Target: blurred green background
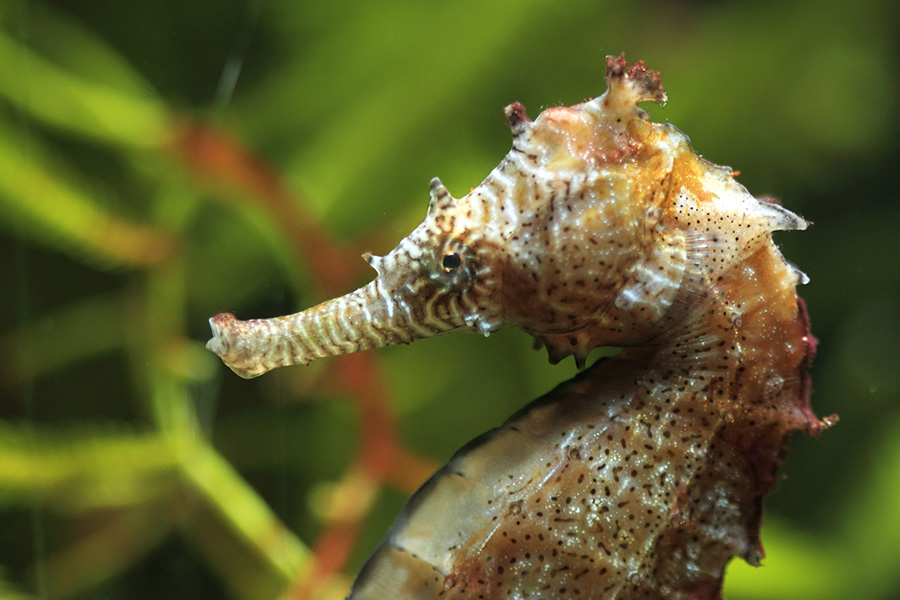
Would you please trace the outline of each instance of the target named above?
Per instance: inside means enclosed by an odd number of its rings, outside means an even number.
[[[455,449],[575,372],[571,362],[551,367],[523,333],[508,330],[487,339],[459,334],[303,368],[282,369],[253,381],[240,380],[204,349],[209,315],[229,310],[244,318],[282,315],[347,291],[374,275],[358,257],[362,251],[386,252],[424,216],[429,178],[438,174],[457,197],[476,185],[505,154],[510,142],[501,107],[518,99],[533,118],[545,106],[575,103],[603,92],[604,56],[621,52],[660,71],[670,102],[649,108],[655,119],[676,124],[705,158],[741,171],[739,180],[757,195],[773,195],[815,224],[806,232],[776,235],[785,255],[812,278],[802,290],[821,346],[812,370],[817,414],[840,413],[841,423],[818,439],[796,435],[780,488],[767,499],[763,538],[768,556],[759,570],[734,561],[726,578],[725,598],[784,599],[900,598],[900,207],[896,201],[898,150],[898,6],[890,0],[765,2],[412,1],[309,3],[280,0],[116,2],[0,0],[0,598],[339,598],[422,474],[449,457]],[[386,467],[365,453],[386,443],[405,467]]]

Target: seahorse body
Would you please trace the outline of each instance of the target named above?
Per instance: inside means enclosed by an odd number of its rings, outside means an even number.
[[[762,555],[759,539],[762,497],[772,486],[791,431],[801,429],[815,434],[826,425],[809,411],[805,368],[814,351],[804,310],[792,290],[796,274],[769,243],[721,279],[696,317],[694,331],[661,344],[628,349],[615,359],[601,361],[462,450],[415,495],[356,581],[350,600],[463,598],[718,599],[725,567],[734,555],[756,565]]]
[[[772,201],[755,199],[733,179],[731,171],[698,158],[677,128],[648,121],[638,102],[666,99],[657,74],[612,56],[607,61],[607,92],[580,105],[547,109],[532,123],[517,103],[505,109],[513,134],[513,149],[479,186],[458,200],[433,179],[427,219],[385,257],[366,256],[379,276],[362,289],[295,315],[268,320],[238,321],[231,314],[213,317],[210,345],[236,373],[249,378],[276,367],[469,327],[487,334],[505,325],[521,327],[548,348],[552,362],[572,354],[582,369],[590,349],[606,344],[627,347],[619,357],[601,362],[462,450],[418,492],[355,583],[350,599],[513,598],[717,598],[725,565],[734,554],[758,563],[760,503],[783,459],[788,433],[799,428],[816,434],[824,425],[809,410],[805,370],[815,348],[795,286],[805,277],[786,263],[770,239],[774,229],[805,229],[805,221]]]

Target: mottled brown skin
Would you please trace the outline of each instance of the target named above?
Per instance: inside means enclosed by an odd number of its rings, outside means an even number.
[[[626,347],[618,357],[602,361],[529,406],[502,426],[467,445],[414,496],[354,584],[350,600],[516,599],[533,598],[624,599],[718,599],[725,566],[734,555],[758,565],[761,502],[785,456],[789,434],[796,429],[816,434],[834,420],[818,421],[809,408],[806,368],[814,352],[805,310],[794,289],[806,277],[786,263],[771,240],[771,231],[805,229],[805,221],[772,201],[753,197],[733,179],[731,171],[700,159],[677,128],[649,122],[637,102],[666,99],[657,74],[618,58],[607,59],[607,93],[580,105],[547,109],[532,123],[518,103],[506,108],[514,147],[482,184],[457,201],[434,179],[427,219],[386,257],[366,257],[380,275],[367,287],[304,312],[273,320],[239,321],[231,315],[214,316],[211,347],[238,373],[249,378],[275,367],[469,327],[486,334],[506,325],[521,327],[547,348],[552,362],[573,355],[582,368],[591,349],[605,344]]]

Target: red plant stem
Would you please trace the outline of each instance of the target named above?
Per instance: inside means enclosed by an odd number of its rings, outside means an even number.
[[[350,260],[350,252],[330,239],[325,231],[314,223],[310,215],[303,210],[303,206],[286,187],[274,171],[245,148],[226,131],[207,125],[191,122],[182,122],[176,128],[175,142],[172,147],[173,153],[203,179],[237,188],[249,195],[285,232],[293,244],[298,255],[307,259],[310,270],[314,273],[318,290],[324,295],[349,288],[357,276],[363,272],[362,260]]]

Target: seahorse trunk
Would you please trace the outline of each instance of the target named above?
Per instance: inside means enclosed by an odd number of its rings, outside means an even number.
[[[820,420],[810,410],[806,369],[816,350],[804,306],[794,287],[803,280],[767,237],[749,255],[741,247],[739,263],[717,277],[706,307],[686,318],[675,338],[662,337],[605,360],[526,407],[502,426],[467,444],[416,493],[356,580],[347,600],[501,600],[527,598],[597,600],[718,600],[727,563],[736,555],[757,566],[762,556],[759,533],[763,497],[775,484],[791,432],[801,430],[816,435],[837,421],[835,416]]]
[[[379,278],[358,290],[295,314],[269,319],[240,320],[230,313],[220,313],[209,320],[213,335],[206,347],[219,355],[225,364],[241,377],[252,378],[278,367],[308,363],[317,358],[332,356],[412,341],[456,328],[459,324],[444,321],[433,316],[419,314],[407,300],[404,294],[388,289]]]

